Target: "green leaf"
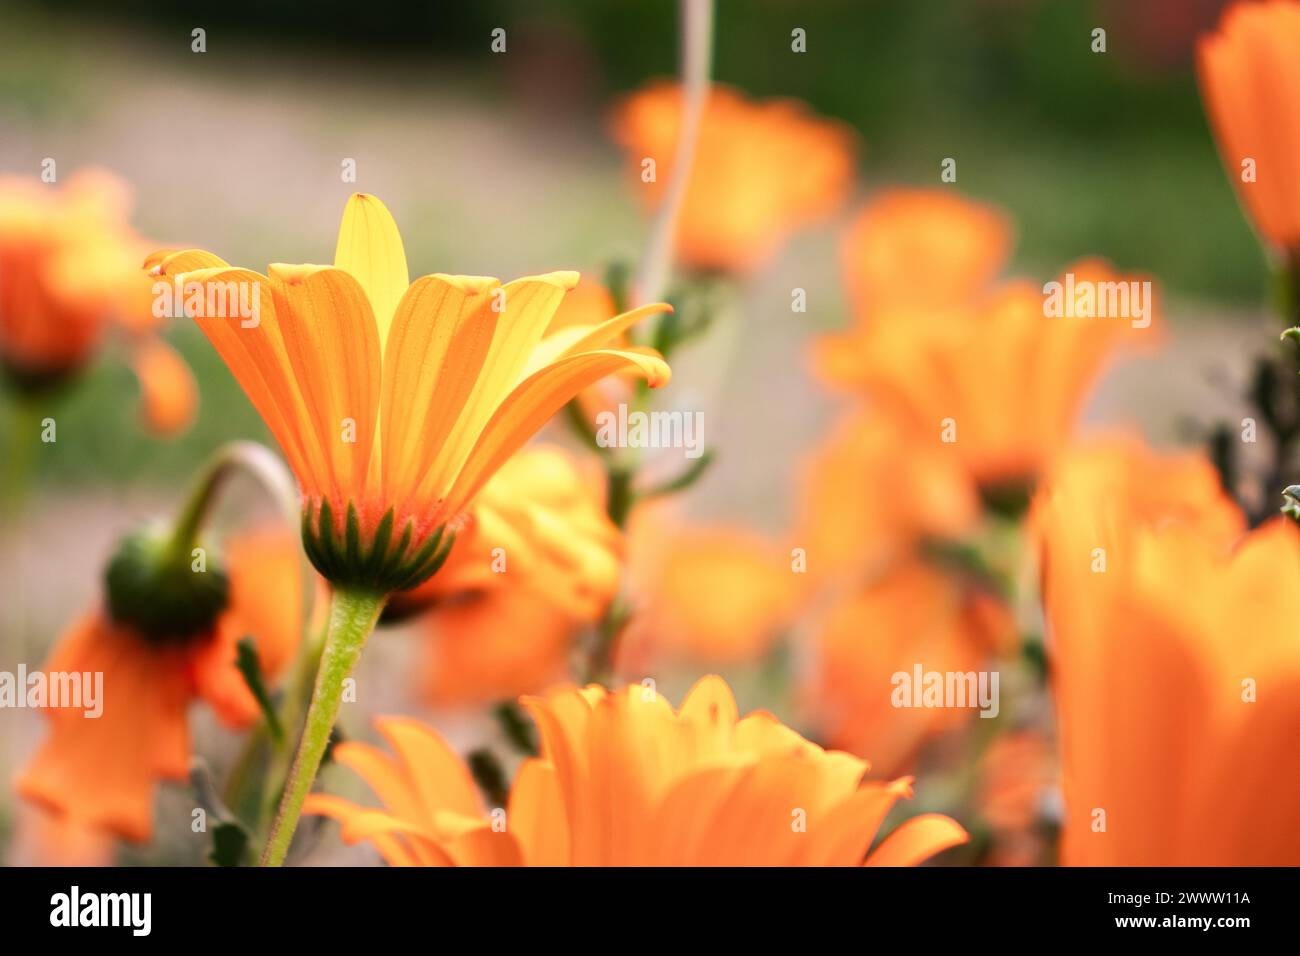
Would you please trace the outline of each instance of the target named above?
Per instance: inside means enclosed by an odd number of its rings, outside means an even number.
[[[490,750],[483,748],[469,753],[467,760],[469,768],[477,784],[487,798],[494,806],[503,807],[507,804],[509,791],[504,772],[498,759]]]
[[[507,701],[499,704],[494,708],[493,714],[506,737],[520,753],[530,756],[537,756],[539,751],[534,726],[524,715],[516,701]]]
[[[638,500],[643,500],[675,494],[689,488],[701,478],[710,466],[716,457],[713,450],[709,449],[696,459],[678,476],[664,483],[647,490],[638,495]]]
[[[269,696],[263,677],[255,643],[251,636],[246,636],[238,642],[236,665],[266,718],[272,737],[277,744],[283,742],[284,736],[283,729]]]

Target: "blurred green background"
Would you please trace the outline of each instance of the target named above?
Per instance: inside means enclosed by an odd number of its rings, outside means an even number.
[[[635,256],[645,234],[605,128],[614,97],[676,69],[676,4],[670,0],[482,0],[415,5],[393,1],[296,3],[241,0],[198,11],[141,2],[87,3],[9,3],[0,19],[0,169],[31,172],[47,154],[58,157],[63,175],[81,165],[106,164],[139,190],[136,226],[161,244],[199,244],[243,264],[328,259],[341,201],[352,188],[376,192],[393,207],[408,243],[412,270],[507,274],[557,267],[598,268],[612,256]],[[1044,277],[1075,257],[1100,253],[1125,268],[1150,271],[1177,300],[1232,307],[1262,299],[1267,267],[1220,166],[1198,98],[1193,68],[1194,36],[1216,20],[1222,0],[720,0],[714,75],[755,95],[792,95],[859,130],[863,190],[899,183],[937,185],[941,159],[956,157],[960,191],[1004,205],[1018,221],[1017,271]],[[40,468],[47,479],[173,480],[187,474],[198,457],[228,437],[266,434],[208,347],[190,328],[172,335],[199,375],[205,406],[197,428],[179,442],[155,443],[129,421],[134,381],[120,363],[102,361],[61,410],[61,429],[77,438],[52,448]],[[799,283],[826,291],[810,321],[825,329],[844,322],[833,225],[795,243],[768,279],[796,269]],[[355,188],[338,180],[340,157],[356,157],[361,176]],[[791,53],[790,30],[807,30],[808,53]],[[192,28],[207,30],[207,53],[190,52]],[[507,29],[507,54],[490,52],[490,33]],[[1091,30],[1107,29],[1107,53],[1091,52]]]

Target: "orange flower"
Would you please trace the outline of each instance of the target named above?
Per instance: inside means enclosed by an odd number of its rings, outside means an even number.
[[[1295,180],[1295,170],[1300,164],[1300,65],[1294,53],[1300,45],[1300,4],[1276,0],[1266,3],[1235,3],[1224,13],[1217,32],[1201,38],[1197,48],[1198,71],[1203,97],[1227,172],[1259,232],[1269,242],[1293,254],[1300,249],[1300,185]]]
[[[842,265],[854,313],[859,319],[907,315],[929,317],[959,309],[985,296],[1008,262],[1012,238],[1012,225],[998,208],[969,200],[948,190],[895,188],[881,191],[861,210],[842,242]]]
[[[605,514],[602,488],[574,457],[558,448],[542,446],[519,451],[484,487],[458,536],[458,542],[441,571],[418,587],[395,595],[385,612],[393,619],[430,609],[419,624],[430,636],[429,692],[437,702],[456,703],[516,696],[542,690],[563,676],[573,637],[582,625],[598,619],[619,588],[621,569],[622,536]]]
[[[1242,518],[1221,492],[1210,493],[1210,464],[1190,456],[1166,459],[1136,447],[1115,447],[1105,468],[1093,462],[1077,469],[1064,462],[1037,502],[1044,539],[1044,588],[1061,747],[1065,804],[1061,859],[1070,865],[1294,865],[1300,862],[1300,777],[1294,767],[1294,736],[1300,721],[1300,647],[1295,640],[1295,621],[1300,618],[1300,530],[1279,518],[1232,544]]]
[[[827,373],[867,390],[923,443],[953,459],[984,490],[1031,483],[1064,446],[1092,386],[1114,353],[1124,346],[1152,340],[1158,327],[1150,283],[1136,276],[1119,276],[1100,260],[1086,260],[1069,267],[1059,280],[1041,290],[1026,282],[1008,282],[987,300],[937,322],[921,318],[876,323]]]
[[[637,668],[659,653],[716,663],[747,661],[761,655],[792,620],[799,597],[799,577],[792,569],[790,556],[763,536],[747,529],[722,525],[696,527],[672,524],[661,509],[641,508],[634,513],[630,535],[629,585],[636,608],[622,640],[621,669]]]
[[[143,243],[126,225],[129,198],[126,186],[105,171],[80,171],[61,188],[18,177],[0,177],[0,367],[19,387],[38,388],[61,383],[83,369],[99,350],[111,321],[120,326],[133,353],[132,365],[143,388],[145,423],[160,434],[182,431],[192,420],[197,400],[192,374],[180,358],[156,336],[161,329],[151,310],[150,282],[138,269]]]
[[[388,593],[417,585],[435,571],[451,544],[443,528],[459,517],[490,477],[568,400],[605,375],[632,368],[657,387],[669,380],[669,367],[652,349],[606,347],[634,323],[669,306],[652,305],[609,319],[578,339],[542,336],[566,293],[578,283],[575,272],[558,272],[505,283],[486,277],[427,275],[410,284],[400,236],[388,210],[376,198],[358,193],[347,202],[333,266],[271,264],[266,276],[229,266],[208,252],[187,251],[160,258],[154,269],[191,289],[236,288],[247,302],[260,301],[258,316],[211,314],[204,308],[196,319],[276,437],[300,483],[304,501],[304,543],[314,564],[331,583]]]
[[[762,711],[740,719],[731,691],[719,677],[706,677],[696,684],[677,711],[650,687],[633,686],[617,693],[595,686],[557,691],[544,698],[526,701],[541,730],[543,754],[520,767],[504,820],[487,817],[466,769],[435,732],[412,721],[391,718],[378,723],[397,758],[364,744],[345,743],[335,750],[339,762],[361,774],[381,798],[384,809],[368,809],[333,796],[312,795],[307,810],[339,819],[345,842],[369,840],[395,865],[761,865],[913,865],[968,839],[961,827],[947,817],[929,813],[904,822],[867,855],[885,817],[900,797],[911,796],[910,779],[865,784],[866,761],[816,747]]]
[[[972,529],[979,517],[979,502],[964,472],[949,456],[888,415],[856,412],[843,419],[812,453],[803,466],[796,543],[807,551],[807,572],[815,581],[836,578],[856,583],[882,562],[912,549],[919,538],[958,538]]]
[[[135,621],[116,619],[107,607],[84,614],[62,637],[45,664],[47,673],[102,674],[101,715],[91,718],[84,709],[48,708],[52,732],[17,779],[17,792],[76,824],[108,830],[127,839],[143,842],[151,837],[154,792],[159,779],[183,779],[188,772],[189,752],[186,711],[194,698],[206,699],[223,722],[239,728],[253,723],[260,711],[235,664],[236,646],[245,636],[254,636],[262,670],[269,678],[280,672],[296,653],[301,615],[298,555],[290,534],[258,531],[230,539],[226,549],[229,577],[227,596],[215,617],[209,616],[188,633],[153,633]]]
[[[679,261],[695,269],[743,272],[758,268],[772,257],[791,232],[831,214],[848,196],[854,177],[854,136],[844,125],[811,116],[801,104],[788,100],[750,101],[737,91],[714,85],[705,104],[691,174],[677,227],[676,250]],[[682,117],[682,93],[678,86],[660,81],[625,99],[614,115],[614,136],[626,152],[632,179],[646,207],[653,208],[662,201],[666,184],[671,181]],[[646,160],[654,162],[654,178],[647,181]]]
[[[977,713],[976,709],[944,707],[894,707],[894,674],[904,673],[911,677],[919,664],[923,672],[964,673],[984,669],[992,654],[1015,635],[1010,610],[994,596],[965,583],[921,560],[913,559],[894,566],[870,586],[837,601],[826,614],[817,637],[815,673],[804,695],[832,745],[852,752],[871,755],[880,774],[892,775],[908,768],[919,749],[931,737],[966,725]]]

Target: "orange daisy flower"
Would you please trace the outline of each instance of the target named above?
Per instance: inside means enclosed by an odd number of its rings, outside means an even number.
[[[1263,3],[1236,2],[1224,12],[1217,31],[1200,39],[1197,51],[1198,73],[1203,97],[1226,170],[1259,233],[1273,245],[1293,255],[1300,251],[1300,184],[1295,183],[1295,170],[1300,164],[1300,66],[1294,53],[1300,45],[1300,4],[1284,0]]]
[[[697,270],[747,272],[770,260],[789,234],[834,212],[851,192],[855,171],[855,137],[845,125],[812,116],[801,104],[788,100],[752,101],[727,87],[713,86],[704,109],[690,177],[677,226],[675,251],[680,262]],[[654,208],[662,201],[666,184],[672,181],[675,152],[682,122],[683,96],[678,85],[656,82],[628,98],[615,110],[614,136],[626,152],[632,179],[646,207]],[[647,161],[654,161],[654,176],[649,179]]]
[[[206,570],[215,601],[187,601],[171,629],[159,630],[162,595],[138,593],[109,565],[110,591],[124,596],[82,616],[62,636],[44,666],[48,674],[102,675],[101,715],[89,717],[83,709],[47,708],[52,731],[16,780],[17,792],[75,825],[106,830],[132,841],[146,841],[151,837],[154,795],[159,780],[182,780],[188,772],[189,748],[186,713],[195,698],[206,700],[225,724],[242,728],[256,721],[260,708],[236,666],[236,645],[246,636],[254,637],[261,667],[268,679],[281,672],[297,651],[302,612],[298,550],[289,533],[262,531],[231,537],[225,549],[226,567]]]
[[[1036,503],[1043,535],[1044,587],[1062,758],[1065,806],[1061,858],[1070,865],[1295,865],[1300,862],[1300,777],[1293,758],[1295,729],[1300,723],[1300,648],[1293,637],[1300,608],[1300,530],[1281,517],[1241,538],[1244,521],[1227,497],[1212,486],[1210,464],[1193,456],[1163,457],[1137,447],[1097,450],[1079,469],[1064,461]]]
[[[364,744],[345,743],[335,750],[339,762],[361,774],[382,799],[383,809],[370,809],[323,793],[309,798],[308,811],[339,819],[346,843],[368,840],[394,865],[758,865],[914,865],[968,838],[960,826],[947,817],[928,813],[903,822],[869,853],[882,823],[898,799],[911,795],[910,779],[864,784],[867,763],[847,754],[824,751],[761,711],[740,719],[732,692],[719,677],[706,677],[696,684],[677,711],[650,687],[635,686],[613,693],[597,686],[563,690],[526,702],[541,729],[543,754],[522,764],[512,790],[507,814],[488,816],[463,764],[434,731],[409,720],[387,718],[378,725],[397,757]]]
[[[143,396],[143,416],[147,427],[167,435],[185,429],[193,419],[198,395],[189,368],[158,336],[162,325],[153,315],[149,280],[137,268],[144,244],[126,225],[130,199],[125,185],[105,171],[79,171],[61,188],[18,177],[0,177],[0,371],[22,389],[39,389],[63,383],[83,369],[98,352],[111,325],[123,330]]]
[[[419,585],[444,561],[452,538],[443,531],[457,520],[491,476],[567,401],[603,376],[631,368],[657,387],[670,379],[668,364],[651,349],[606,347],[639,319],[670,308],[658,303],[612,318],[579,337],[543,337],[558,306],[578,281],[577,273],[559,272],[502,283],[493,278],[435,274],[410,282],[401,238],[389,211],[374,197],[356,193],[348,202],[340,228],[334,266],[271,264],[266,275],[231,267],[210,253],[191,250],[160,257],[153,269],[190,289],[235,288],[248,300],[260,300],[260,316],[197,313],[195,317],[279,442],[302,488],[304,543],[314,564],[331,583],[387,593]]]

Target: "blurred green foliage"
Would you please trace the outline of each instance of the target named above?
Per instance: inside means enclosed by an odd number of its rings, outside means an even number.
[[[1222,0],[886,0],[719,0],[715,76],[757,95],[791,95],[853,125],[863,137],[863,176],[870,187],[893,183],[936,184],[942,157],[958,159],[958,189],[1002,204],[1016,216],[1021,235],[1017,265],[1037,273],[1048,272],[1081,255],[1103,254],[1124,267],[1152,271],[1176,293],[1225,301],[1257,300],[1267,268],[1221,169],[1199,102],[1191,60],[1196,31],[1214,23]],[[350,0],[319,0],[307,11],[290,0],[236,0],[198,12],[132,0],[113,6],[114,16],[143,30],[172,34],[195,24],[269,38],[287,50],[351,56],[361,51],[395,54],[396,61],[423,54],[488,78],[495,69],[487,38],[497,25],[508,29],[512,51],[528,55],[547,45],[578,43],[590,52],[607,96],[676,70],[676,3],[671,0],[449,0],[428,4],[372,0],[360,8]],[[1091,31],[1099,25],[1109,31],[1106,54],[1091,52]],[[807,30],[807,53],[792,53],[789,32],[797,26]],[[70,6],[105,16],[103,5],[82,0]]]
[[[1215,22],[1218,0],[719,0],[715,76],[756,96],[795,96],[855,127],[862,141],[861,172],[868,190],[893,184],[938,185],[941,159],[957,159],[959,191],[1004,205],[1018,223],[1016,269],[1041,278],[1084,255],[1104,255],[1126,269],[1151,272],[1174,296],[1229,303],[1261,302],[1266,288],[1266,264],[1221,167],[1198,97],[1191,55],[1197,29]],[[13,5],[0,21],[15,26],[0,42],[0,109],[72,124],[85,105],[69,94],[53,50],[65,24],[92,35],[100,22],[133,32],[161,57],[188,57],[188,44],[170,43],[196,25],[266,44],[238,64],[253,91],[258,69],[281,68],[264,51],[274,49],[296,68],[363,71],[368,83],[411,84],[429,64],[439,71],[425,80],[430,96],[454,96],[446,77],[500,97],[520,94],[488,47],[492,28],[507,28],[511,52],[548,76],[581,67],[595,116],[617,94],[676,71],[678,5],[670,0],[459,0],[420,5],[394,0],[319,0],[307,9],[286,0],[235,0],[199,11],[128,0],[111,5],[78,1]],[[43,480],[63,480],[88,470],[117,481],[176,481],[223,440],[267,434],[213,351],[192,328],[171,333],[203,385],[199,425],[178,442],[154,441],[129,421],[136,386],[128,370],[110,356],[91,370],[60,411],[60,443],[47,450],[38,466]],[[1098,25],[1108,29],[1107,53],[1091,52],[1091,30]],[[791,52],[790,30],[807,30],[807,53]],[[200,69],[231,69],[214,55]],[[574,224],[593,213],[574,208]]]

